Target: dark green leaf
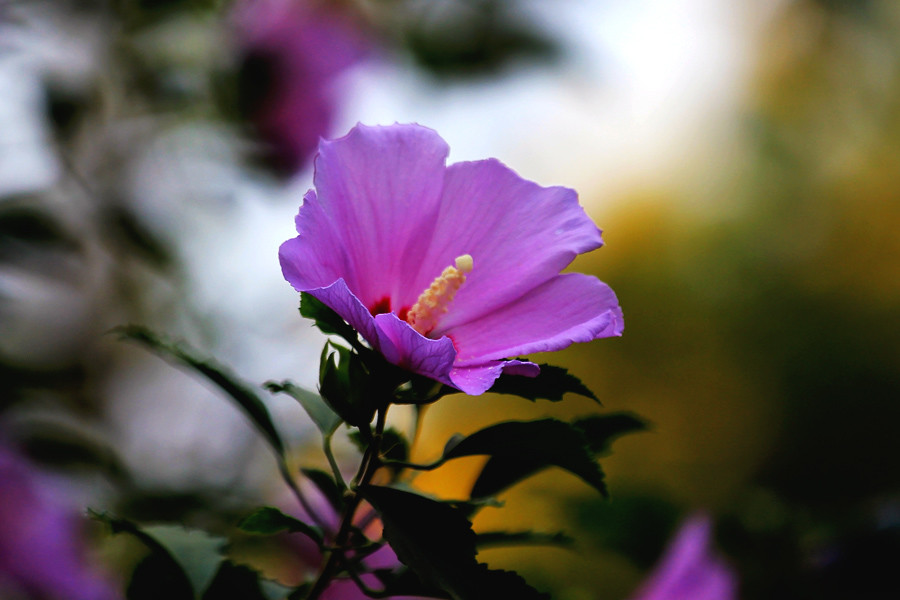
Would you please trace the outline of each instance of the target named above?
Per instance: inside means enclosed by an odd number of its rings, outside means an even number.
[[[578,476],[598,490],[601,494],[606,495],[606,490],[601,469],[595,461],[584,433],[575,426],[553,419],[524,422],[504,422],[476,432],[458,443],[444,456],[448,459],[473,455],[487,455],[491,457],[473,487],[472,497],[482,497],[492,495],[546,467],[555,466],[565,469]]]
[[[335,312],[329,307],[309,293],[301,292],[300,315],[306,318],[312,319],[320,330],[327,335],[337,335],[345,339],[352,345],[356,345],[358,341],[358,336],[355,330],[348,324]]]
[[[127,533],[135,537],[149,549],[150,553],[136,568],[126,593],[129,600],[148,600],[152,598],[194,598],[194,590],[202,590],[209,584],[220,561],[224,540],[197,530],[188,530],[180,526],[162,525],[140,527],[126,519],[115,518],[103,513],[90,512],[92,517],[108,525],[113,534]]]
[[[264,384],[265,388],[273,393],[284,393],[298,401],[321,432],[326,435],[333,433],[341,422],[341,417],[332,410],[320,395],[299,386],[290,381],[284,381],[280,383],[269,381]]]
[[[628,413],[616,413],[607,415],[597,415],[579,419],[573,422],[574,426],[583,432],[587,441],[590,451],[596,455],[604,454],[609,452],[611,443],[619,437],[628,433],[642,431],[647,428],[646,422],[635,415]]]
[[[248,567],[235,564],[228,560],[223,560],[213,580],[202,596],[202,600],[230,600],[234,599],[247,600],[269,600],[261,589],[259,573]]]
[[[560,367],[541,363],[539,375],[533,378],[517,375],[510,375],[502,374],[496,381],[489,391],[493,393],[516,395],[532,401],[544,399],[554,402],[561,401],[566,393],[572,393],[586,397],[600,403],[595,394],[589,389],[576,377],[568,373],[567,369]]]
[[[388,570],[376,570],[372,573],[378,578],[383,587],[383,593],[385,597],[408,596],[449,599],[449,594],[443,590],[424,584],[414,572],[407,568]]]
[[[244,518],[238,525],[240,529],[248,533],[271,535],[282,532],[301,533],[309,537],[319,545],[323,544],[323,535],[320,529],[309,525],[295,518],[285,514],[273,507],[262,507]]]
[[[518,532],[509,532],[498,531],[494,532],[486,532],[477,534],[477,539],[476,543],[479,549],[487,547],[526,546],[546,546],[571,547],[574,541],[571,537],[564,533],[560,532],[550,534],[530,531]]]
[[[364,498],[370,502],[380,515],[384,526],[384,535],[400,560],[415,572],[424,585],[433,586],[445,591],[455,600],[486,600],[490,598],[514,598],[526,600],[545,598],[514,573],[492,570],[476,561],[476,537],[470,522],[461,510],[449,504],[436,501],[418,494],[392,488],[369,486],[361,490]]]
[[[152,552],[140,561],[132,573],[126,592],[126,600],[158,600],[162,598],[174,600],[194,600],[194,593],[190,583],[184,572],[172,558],[163,554]]]
[[[359,427],[370,423],[374,417],[375,406],[371,395],[376,392],[376,387],[358,354],[343,346],[328,342],[323,350],[320,366],[320,392],[323,399],[344,421],[353,426]]]
[[[409,445],[404,435],[394,428],[390,427],[384,431],[381,446],[381,456],[388,461],[398,461],[405,462],[409,456]],[[368,444],[363,438],[362,434],[358,431],[352,431],[349,437],[362,454],[364,453]]]
[[[265,405],[252,387],[239,379],[224,366],[211,359],[201,357],[196,351],[163,339],[146,328],[134,324],[113,329],[121,338],[135,341],[144,345],[166,360],[188,367],[204,376],[232,398],[244,412],[279,456],[283,456],[285,447],[275,428]]]
[[[318,489],[338,515],[343,509],[343,495],[332,475],[321,470],[309,468],[304,468],[300,470]]]

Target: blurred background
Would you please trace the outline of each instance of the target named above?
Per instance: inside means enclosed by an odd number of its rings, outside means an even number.
[[[135,518],[198,524],[222,521],[283,492],[270,456],[237,409],[194,378],[104,333],[120,323],[140,323],[188,341],[253,382],[289,378],[314,389],[322,338],[297,313],[297,295],[281,277],[276,248],[294,234],[293,218],[312,177],[311,161],[318,138],[344,135],[355,123],[417,122],[436,129],[451,145],[451,162],[496,156],[529,180],[574,188],[603,232],[607,247],[577,260],[572,268],[595,274],[614,288],[626,314],[626,335],[534,359],[566,366],[598,394],[604,407],[576,397],[555,405],[492,397],[448,396],[428,411],[419,459],[434,458],[449,436],[503,419],[630,411],[645,417],[651,429],[619,440],[603,464],[613,499],[607,502],[567,473],[547,472],[504,495],[505,510],[482,512],[475,526],[562,529],[575,533],[578,549],[485,550],[484,561],[516,570],[561,600],[626,598],[657,559],[681,518],[698,509],[714,515],[719,550],[736,566],[742,598],[898,598],[900,585],[891,568],[900,560],[900,128],[900,4],[893,0],[245,0],[0,0],[0,432],[52,476],[65,482],[67,503],[108,508]],[[316,461],[317,435],[293,400],[273,396],[268,404],[281,432],[300,455]],[[450,497],[471,486],[472,462],[420,476],[421,487]]]

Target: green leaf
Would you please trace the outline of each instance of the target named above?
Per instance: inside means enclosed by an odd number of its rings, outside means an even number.
[[[273,507],[261,507],[243,519],[238,525],[241,530],[249,533],[265,535],[272,535],[286,531],[292,533],[301,533],[312,539],[316,544],[322,546],[324,540],[322,530],[288,515]]]
[[[323,435],[329,435],[335,431],[341,422],[340,416],[333,411],[320,395],[299,386],[290,381],[285,380],[280,383],[269,381],[264,384],[265,389],[273,393],[284,393],[298,401]]]
[[[479,549],[487,547],[526,546],[554,546],[568,548],[572,546],[574,542],[572,538],[563,532],[551,533],[545,533],[529,531],[515,532],[495,531],[478,533],[476,543]]]
[[[398,461],[405,462],[409,456],[409,445],[404,435],[395,428],[389,427],[383,433],[381,448],[381,456],[388,461]],[[359,431],[352,431],[349,436],[351,440],[360,452],[364,453],[367,447],[367,443]]]
[[[608,453],[612,442],[619,437],[626,434],[646,430],[648,425],[644,420],[630,413],[615,413],[607,415],[597,415],[579,419],[572,423],[575,427],[581,430],[587,440],[590,451],[596,455]]]
[[[419,494],[387,487],[368,486],[360,490],[363,496],[378,511],[383,523],[385,537],[401,561],[414,571],[424,585],[436,587],[446,592],[455,600],[484,600],[490,598],[515,598],[525,600],[547,598],[529,586],[515,573],[491,570],[475,559],[477,539],[470,522],[461,510],[449,504],[436,501]]]
[[[186,529],[180,526],[160,525],[141,527],[130,521],[91,511],[92,518],[103,522],[109,526],[113,534],[128,533],[140,541],[150,550],[150,554],[139,563],[134,572],[126,593],[128,600],[150,600],[155,598],[194,599],[195,590],[203,590],[209,585],[222,558],[221,551],[225,543],[225,539],[212,536],[203,531]]]
[[[208,358],[203,358],[195,351],[184,346],[166,340],[142,326],[130,325],[115,328],[111,330],[122,338],[137,342],[145,346],[163,358],[178,365],[186,366],[205,377],[232,398],[245,413],[270,445],[280,457],[284,456],[285,446],[276,430],[265,405],[252,387],[238,378],[226,367]]]
[[[541,363],[539,374],[534,378],[517,375],[510,375],[502,374],[496,381],[489,391],[493,393],[516,395],[532,401],[543,399],[555,402],[561,401],[566,393],[573,393],[593,400],[600,404],[599,400],[593,392],[582,383],[580,379],[568,373],[567,369],[560,367]]]
[[[202,596],[202,600],[231,600],[237,598],[241,600],[269,600],[273,598],[285,598],[289,592],[288,588],[279,585],[280,590],[276,590],[277,595],[273,596],[266,593],[266,583],[275,583],[263,581],[258,572],[244,565],[237,565],[228,560],[223,560],[220,565],[215,577]]]
[[[301,292],[301,301],[299,309],[301,316],[314,320],[317,328],[327,335],[337,335],[345,339],[352,345],[358,345],[358,333],[328,306],[307,292]]]
[[[309,468],[304,468],[300,470],[319,490],[337,514],[340,514],[343,509],[344,504],[343,495],[332,475],[322,470]]]
[[[607,495],[603,474],[590,449],[588,441],[582,431],[573,425],[553,419],[523,422],[515,421],[501,423],[481,430],[460,441],[444,456],[448,459],[474,455],[487,455],[491,457],[473,486],[472,497],[483,497],[493,495],[515,483],[549,466],[556,466],[569,471],[597,489],[603,496]]]

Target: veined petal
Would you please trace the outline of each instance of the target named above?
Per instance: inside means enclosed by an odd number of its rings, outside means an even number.
[[[454,300],[453,305],[434,331],[434,336],[511,303],[539,285],[554,277],[579,254],[600,247],[602,243],[600,231],[579,205],[576,192],[564,187],[543,187],[524,179],[496,159],[458,163],[448,167],[441,206],[428,255],[422,261],[416,288],[422,290],[457,256],[468,254],[473,257],[474,268]]]
[[[384,313],[375,316],[374,320],[378,331],[378,347],[388,362],[445,383],[452,384],[449,375],[458,354],[451,341],[447,336],[437,340],[424,337],[418,333],[407,323],[392,313]]]
[[[443,185],[448,145],[432,130],[416,125],[396,125],[389,127],[371,127],[358,125],[346,136],[337,140],[321,142],[315,164],[314,181],[322,211],[330,225],[331,248],[341,248],[342,260],[350,272],[343,275],[353,293],[371,310],[378,305],[398,311],[411,305],[422,290],[415,285],[416,270],[410,264],[417,265],[428,249],[437,219]],[[312,237],[319,244],[323,234],[317,231]]]
[[[308,292],[331,308],[365,338],[371,344],[377,347],[379,338],[374,318],[369,311],[349,289],[343,279],[339,279],[328,287],[303,290]]]
[[[622,313],[615,295],[607,285],[593,277],[575,273],[556,276],[519,299],[477,319],[453,328],[446,332],[453,340],[459,353],[456,367],[479,366],[486,362],[506,357],[561,349],[575,342],[585,342],[599,338],[621,335],[623,328]]]
[[[518,360],[502,361],[497,360],[483,365],[468,367],[454,367],[450,373],[450,381],[453,386],[465,393],[471,395],[480,395],[489,389],[500,375],[504,372],[511,375],[530,377],[536,377],[540,372],[539,366],[531,362]]]

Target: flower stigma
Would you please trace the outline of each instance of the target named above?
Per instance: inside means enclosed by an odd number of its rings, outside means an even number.
[[[419,297],[407,315],[406,320],[417,332],[424,336],[434,329],[440,317],[447,312],[449,305],[473,268],[473,259],[471,255],[465,254],[456,258],[453,265],[446,267],[443,271]]]

